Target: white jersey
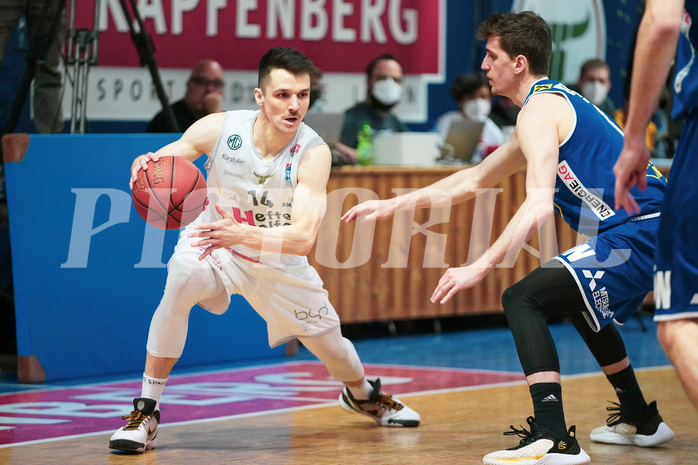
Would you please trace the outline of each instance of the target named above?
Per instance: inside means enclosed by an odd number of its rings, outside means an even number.
[[[285,147],[272,159],[265,159],[260,156],[253,143],[253,125],[260,111],[241,110],[226,112],[224,123],[218,138],[205,166],[207,173],[208,201],[203,212],[195,222],[196,224],[217,221],[221,218],[214,208],[215,202],[230,212],[238,223],[259,227],[278,227],[291,224],[293,196],[297,181],[298,169],[304,154],[309,149],[324,142],[318,134],[309,127],[302,123],[290,143]],[[236,245],[230,248],[235,252],[256,261],[268,262],[262,259],[262,252],[242,245]],[[281,260],[283,264],[297,263],[301,257],[284,255]],[[279,266],[279,254],[275,254],[274,265]]]

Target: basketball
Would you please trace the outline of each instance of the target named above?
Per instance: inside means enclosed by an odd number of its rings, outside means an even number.
[[[137,178],[133,185],[132,194],[133,203],[140,216],[149,224],[161,229],[178,229],[191,223],[201,212],[207,197],[206,184],[203,174],[193,163],[179,156],[161,156],[158,161],[148,161],[148,170],[138,170]]]

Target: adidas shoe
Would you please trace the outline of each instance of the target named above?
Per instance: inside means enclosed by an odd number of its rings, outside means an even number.
[[[606,407],[610,413],[606,425],[595,429],[590,433],[590,438],[596,442],[623,445],[631,445],[643,447],[651,447],[660,445],[670,441],[675,437],[674,433],[664,422],[657,409],[656,401],[652,401],[648,406],[642,418],[638,421],[631,421],[623,417],[618,403],[612,402],[616,407]]]
[[[147,449],[154,449],[157,435],[157,429],[160,422],[160,412],[154,410],[156,405],[156,400],[145,398],[137,398],[133,401],[135,410],[129,415],[121,418],[130,422],[125,426],[120,428],[111,436],[109,443],[109,448],[125,451],[136,452],[142,452]]]
[[[414,427],[418,426],[421,420],[420,415],[391,395],[386,394],[381,391],[381,387],[380,378],[373,381],[368,381],[373,388],[370,398],[367,400],[356,400],[346,385],[339,398],[339,403],[342,408],[349,412],[356,412],[367,416],[373,419],[379,426],[393,426]]]
[[[575,426],[571,426],[566,437],[556,437],[541,430],[533,417],[529,417],[527,421],[530,427],[530,432],[523,427],[519,430],[510,425],[511,430],[504,433],[506,435],[516,435],[522,438],[518,446],[488,454],[483,458],[484,465],[514,464],[525,465],[547,464],[568,465],[586,464],[590,462],[590,458],[577,442],[575,435]]]

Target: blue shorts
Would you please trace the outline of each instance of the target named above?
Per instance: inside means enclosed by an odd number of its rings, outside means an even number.
[[[586,304],[588,311],[584,315],[592,329],[597,332],[612,321],[622,324],[638,309],[648,292],[652,289],[656,234],[659,222],[659,214],[654,214],[652,218],[627,222],[602,233],[579,245],[554,257],[565,265],[575,279]]]
[[[694,112],[683,126],[676,154],[673,160],[669,176],[658,233],[658,243],[656,255],[656,268],[654,292],[655,296],[655,321],[662,321],[686,318],[698,318],[698,183],[695,178],[696,168],[698,161],[698,112]]]

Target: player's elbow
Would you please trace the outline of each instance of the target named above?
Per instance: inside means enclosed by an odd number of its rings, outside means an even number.
[[[297,235],[293,241],[292,252],[294,255],[298,255],[305,256],[309,255],[315,244],[317,236],[318,231],[317,230],[313,231],[304,231]]]
[[[655,42],[672,41],[672,44],[675,40],[675,37],[679,32],[681,25],[681,17],[672,15],[662,14],[660,15],[651,15],[651,22],[650,37]]]
[[[300,255],[305,256],[309,255],[316,241],[312,240],[303,240],[298,243],[296,247],[297,251],[297,255]]]

